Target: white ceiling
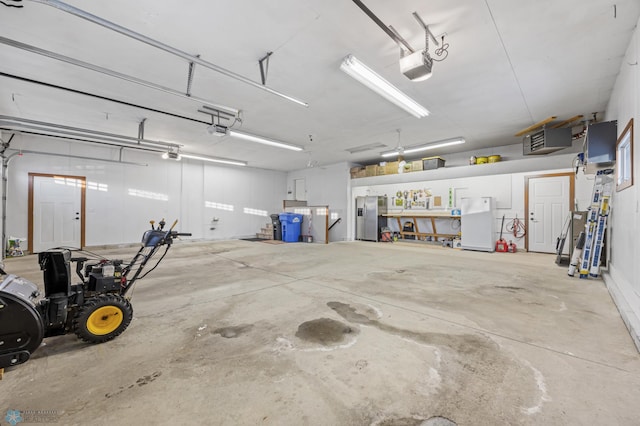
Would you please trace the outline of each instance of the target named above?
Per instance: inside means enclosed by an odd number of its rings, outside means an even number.
[[[152,0],[68,1],[71,5],[259,82],[258,60],[271,50],[267,86],[309,103],[306,108],[206,68],[196,65],[191,94],[244,111],[241,130],[304,146],[305,152],[292,152],[237,139],[209,135],[204,124],[5,77],[0,77],[0,114],[136,136],[139,122],[146,117],[145,138],[183,144],[184,151],[247,161],[250,166],[278,170],[294,170],[306,167],[309,161],[319,164],[376,161],[384,147],[352,155],[346,149],[377,142],[392,148],[398,144],[397,129],[401,129],[401,144],[407,146],[463,135],[468,143],[455,148],[461,151],[518,143],[515,132],[554,114],[560,119],[604,110],[640,12],[639,0],[553,0],[363,1],[385,24],[393,26],[416,50],[424,46],[424,32],[410,13],[417,10],[436,36],[445,32],[450,54],[446,60],[435,64],[432,78],[423,82],[411,82],[398,71],[399,47],[350,0],[261,0],[162,2]],[[23,9],[0,6],[0,36],[15,40],[185,92],[187,84],[188,61],[47,5],[25,0]],[[0,43],[0,71],[205,121],[211,118],[196,111],[201,104],[11,47]],[[430,117],[417,119],[367,89],[338,69],[343,58],[350,52],[431,111]],[[432,153],[438,156],[454,150],[447,148]]]

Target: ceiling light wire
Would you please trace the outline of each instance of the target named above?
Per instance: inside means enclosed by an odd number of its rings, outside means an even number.
[[[506,57],[519,90],[524,104],[527,111],[532,122],[534,121],[533,115],[527,102],[520,82],[515,71],[515,69],[501,34],[498,28],[497,23],[488,2],[488,0],[484,0],[488,11],[501,44]]]
[[[22,0],[7,0],[5,1],[1,0],[0,0],[0,4],[1,4],[7,7],[19,8],[23,8],[24,7],[21,3]],[[8,3],[6,1],[12,2],[10,3]]]

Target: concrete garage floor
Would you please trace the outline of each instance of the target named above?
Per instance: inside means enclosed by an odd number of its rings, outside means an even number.
[[[0,384],[0,423],[4,424],[5,410],[50,410],[59,424],[354,425],[594,425],[638,425],[640,413],[640,357],[601,280],[577,280],[566,276],[566,269],[554,265],[554,256],[528,253],[493,254],[403,243],[266,244],[261,242],[227,241],[176,244],[164,261],[147,279],[139,282],[133,293],[134,321],[120,337],[102,345],[87,345],[71,335],[48,339],[27,364],[8,370]],[[6,260],[6,270],[41,283],[36,256]],[[131,258],[135,247],[100,252],[111,257]]]

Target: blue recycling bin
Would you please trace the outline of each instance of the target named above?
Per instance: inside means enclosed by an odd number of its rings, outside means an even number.
[[[281,223],[282,231],[282,241],[287,242],[298,242],[300,234],[303,215],[289,212],[279,214],[279,218]]]

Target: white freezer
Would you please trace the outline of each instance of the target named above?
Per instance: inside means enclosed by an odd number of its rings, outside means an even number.
[[[492,197],[463,197],[461,200],[461,245],[462,249],[482,251],[494,252],[496,240],[495,231],[494,202]]]

